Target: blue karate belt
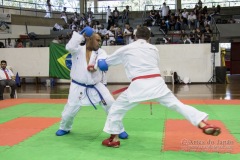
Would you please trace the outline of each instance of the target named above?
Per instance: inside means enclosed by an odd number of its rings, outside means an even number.
[[[97,109],[93,102],[91,100],[88,94],[88,89],[92,89],[91,88],[96,90],[100,98],[102,103],[105,105],[107,105],[103,97],[99,91],[95,86],[96,85],[88,85],[81,83],[78,82],[72,79],[72,82],[76,84],[81,86],[86,87],[85,91],[88,98],[90,102],[95,109]]]

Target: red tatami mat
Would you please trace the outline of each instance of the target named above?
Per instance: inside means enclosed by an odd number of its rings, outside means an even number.
[[[18,118],[7,122],[2,124],[0,124],[0,146],[12,146],[19,143],[24,140],[33,135],[36,134],[44,129],[49,127],[54,124],[60,121],[60,118],[39,118],[25,117],[21,117],[23,118]]]
[[[211,124],[213,124],[221,128],[222,133],[218,136],[205,135],[200,129],[192,125],[186,120],[167,120],[165,124],[165,137],[163,141],[164,147],[163,145],[163,150],[166,151],[178,151],[201,152],[212,152],[227,153],[231,153],[235,154],[240,153],[240,145],[233,136],[229,132],[224,125],[224,124],[219,121],[215,120],[207,121]]]

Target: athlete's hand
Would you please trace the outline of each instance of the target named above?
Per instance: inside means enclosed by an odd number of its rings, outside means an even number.
[[[93,30],[91,27],[88,26],[84,28],[80,33],[82,35],[86,35],[84,36],[91,37],[92,36],[94,31]]]
[[[108,65],[105,60],[106,59],[99,59],[98,62],[98,66],[101,71],[108,71]]]

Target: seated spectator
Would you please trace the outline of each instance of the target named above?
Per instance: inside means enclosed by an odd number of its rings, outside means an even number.
[[[201,28],[196,28],[195,33],[195,42],[198,43],[202,43],[203,41],[203,35],[200,29]]]
[[[137,25],[133,32],[134,40],[135,40],[136,33],[138,28],[142,26],[141,25]]]
[[[99,35],[101,36],[102,40],[103,41],[108,30],[105,28],[103,24],[101,24],[101,27],[99,29]]]
[[[151,23],[152,26],[155,25],[156,19],[156,13],[157,15],[155,8],[154,10],[154,6],[153,6],[151,11],[149,13],[149,19]]]
[[[192,25],[194,29],[197,28],[197,19],[195,14],[193,13],[195,12],[190,12],[190,15],[188,15],[188,25],[190,30],[192,27]]]
[[[21,39],[18,39],[16,42],[16,46],[14,47],[19,48],[24,48],[24,47],[23,43]]]
[[[184,33],[185,34],[181,34],[180,40],[179,43],[182,44],[192,44],[191,40],[189,39],[188,34]]]
[[[115,44],[118,45],[124,45],[123,33],[121,28],[118,28],[116,34],[116,39]]]
[[[162,22],[160,24],[160,28],[159,29],[164,35],[168,33],[168,28],[166,23],[164,19],[162,19]]]
[[[192,29],[189,35],[189,39],[190,39],[192,43],[196,43],[196,30],[194,29]]]
[[[93,31],[96,33],[100,32],[99,31],[97,25],[93,25]]]
[[[80,19],[80,27],[84,27],[87,23],[87,18],[85,14],[86,13],[82,13]]]
[[[6,68],[7,64],[8,63],[4,60],[1,61],[0,78],[0,100],[4,100],[3,99],[4,88],[8,85],[11,87],[11,91],[10,96],[12,99],[13,97],[14,99],[16,86],[15,77],[12,71],[11,70]]]
[[[10,38],[8,38],[6,46],[6,48],[14,48],[14,45],[16,45],[12,42]]]
[[[52,42],[53,43],[61,44],[63,39],[63,35],[59,35],[61,36],[57,36]]]
[[[176,23],[176,19],[174,15],[175,14],[171,14],[171,15],[168,21],[168,30],[174,30]]]
[[[71,16],[71,20],[75,22],[75,23],[79,23],[79,19],[78,14],[77,12],[73,12],[75,13]]]
[[[103,45],[108,45],[106,46],[110,45],[114,45],[115,43],[115,33],[114,26],[111,26],[110,30],[108,30],[105,36],[105,40],[103,41]]]
[[[125,26],[124,33],[123,31],[123,36],[125,39],[125,44],[129,44],[133,42],[134,41],[133,36],[133,31],[134,31],[132,27],[131,28],[129,23],[126,23]]]
[[[182,13],[183,22],[186,24],[188,24],[188,17],[189,13],[187,11],[185,7],[184,10]]]
[[[207,14],[205,14],[204,17],[204,27],[207,26],[209,26],[211,23],[211,17]]]
[[[203,30],[204,39],[204,43],[210,43],[211,41],[212,35],[212,31],[208,25],[204,27],[206,28]]]

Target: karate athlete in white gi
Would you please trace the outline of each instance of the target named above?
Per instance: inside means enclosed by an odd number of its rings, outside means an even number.
[[[95,105],[100,103],[107,114],[109,109],[114,101],[115,101],[111,94],[105,85],[101,82],[103,73],[97,67],[97,63],[96,63],[99,58],[106,58],[107,55],[105,51],[99,48],[101,43],[101,38],[99,34],[93,33],[93,29],[89,27],[85,27],[81,33],[73,32],[72,37],[66,46],[66,50],[68,50],[72,55],[72,65],[70,74],[71,78],[71,82],[67,104],[66,104],[62,113],[62,118],[59,129],[56,133],[57,136],[62,136],[68,134],[72,128],[74,118],[82,106],[86,106],[93,105],[96,109]],[[123,132],[120,138],[127,138],[127,133]],[[83,47],[79,44],[86,39],[86,43]]]
[[[136,41],[117,50],[111,55],[105,59],[98,61],[98,65],[100,69],[104,71],[108,70],[108,66],[118,65],[122,63],[124,65],[127,76],[132,82],[130,84],[127,90],[120,94],[116,101],[115,101],[111,107],[103,130],[107,133],[111,134],[110,138],[103,141],[102,144],[108,147],[119,147],[120,143],[119,139],[117,135],[124,131],[122,120],[127,111],[131,109],[139,103],[145,101],[150,100],[154,100],[171,109],[176,111],[182,115],[195,126],[197,126],[202,129],[205,134],[213,135],[216,136],[220,134],[220,128],[209,124],[206,121],[209,115],[196,109],[191,106],[184,104],[177,99],[174,95],[168,88],[163,79],[160,75],[159,63],[160,63],[159,57],[159,53],[158,49],[154,46],[148,43],[150,36],[150,32],[148,28],[144,27],[140,27],[137,31],[136,36],[137,40]]]

